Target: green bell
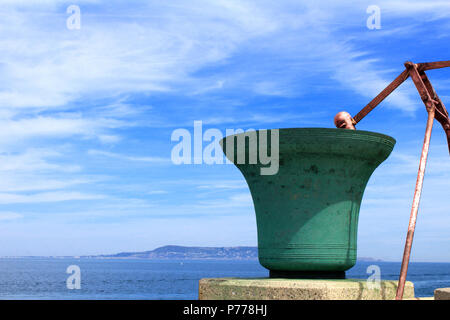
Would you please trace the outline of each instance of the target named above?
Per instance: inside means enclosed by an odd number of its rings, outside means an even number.
[[[345,271],[356,264],[358,218],[362,197],[367,183],[374,170],[389,156],[395,144],[395,139],[382,134],[359,130],[320,128],[295,128],[291,129],[261,130],[226,136],[220,143],[228,159],[236,165],[245,177],[251,193],[256,213],[258,241],[258,254],[260,264],[270,270],[271,277],[308,278],[345,278]],[[269,165],[265,156],[270,155],[272,170],[267,169]]]

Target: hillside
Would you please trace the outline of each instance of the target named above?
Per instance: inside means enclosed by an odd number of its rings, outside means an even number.
[[[116,254],[95,256],[95,257],[112,258],[131,258],[154,259],[215,259],[250,260],[257,259],[257,247],[190,247],[170,245],[166,246],[160,247],[151,251],[135,252],[124,252]]]

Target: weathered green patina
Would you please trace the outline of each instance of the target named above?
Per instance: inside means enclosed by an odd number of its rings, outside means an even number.
[[[236,157],[230,158],[226,151],[226,139],[235,139],[239,134],[226,137],[220,143],[231,161],[235,163],[244,176],[250,189],[255,209],[257,222],[259,262],[271,272],[271,276],[280,277],[314,277],[336,278],[343,277],[346,271],[355,264],[357,252],[357,234],[359,210],[365,187],[373,171],[389,156],[395,144],[395,139],[382,134],[358,130],[319,128],[295,128],[291,129],[279,129],[279,169],[276,175],[261,175],[262,164],[236,163]],[[234,147],[235,155],[241,151],[236,143]],[[247,157],[249,152],[248,142],[244,147]],[[269,144],[269,153],[275,149]],[[258,149],[261,144],[258,140]]]

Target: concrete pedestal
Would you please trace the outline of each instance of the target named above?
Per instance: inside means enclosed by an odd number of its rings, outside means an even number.
[[[437,300],[450,300],[450,288],[439,288],[434,291],[434,299]]]
[[[252,279],[230,278],[216,278],[214,279],[201,279],[199,283],[199,300],[312,300],[391,300],[395,299],[397,285],[397,281],[381,281],[378,287],[373,283],[368,284],[366,280],[347,279],[329,280],[293,279],[269,278],[256,278]],[[410,299],[414,298],[414,287],[412,282],[405,282],[404,299]]]

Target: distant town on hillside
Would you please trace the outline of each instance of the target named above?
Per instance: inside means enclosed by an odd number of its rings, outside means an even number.
[[[253,246],[219,247],[205,247],[189,246],[167,245],[152,250],[137,252],[123,252],[112,254],[91,255],[77,256],[6,256],[1,258],[86,258],[109,259],[132,259],[175,260],[189,259],[194,260],[258,260],[258,248]],[[372,261],[376,262],[383,260],[366,257],[358,257],[358,261]]]
[[[160,247],[150,251],[136,252],[125,252],[107,255],[87,256],[84,257],[97,258],[107,258],[152,259],[201,259],[236,260],[258,260],[258,251],[257,247],[248,246],[226,247],[194,247],[171,245],[166,246]],[[380,261],[382,260],[360,256],[359,261]]]

